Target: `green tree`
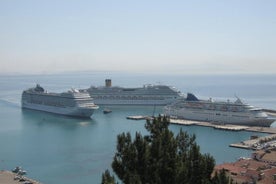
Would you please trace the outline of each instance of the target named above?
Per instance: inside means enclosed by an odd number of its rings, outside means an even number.
[[[113,159],[112,166],[113,170],[121,181],[126,184],[169,184],[203,184],[214,183],[211,177],[215,164],[215,160],[210,154],[200,154],[200,148],[195,141],[197,137],[181,130],[176,136],[168,129],[169,123],[168,118],[159,116],[151,121],[147,120],[145,127],[148,131],[150,135],[143,136],[139,133],[135,133],[135,138],[132,140],[130,133],[123,133],[117,136],[117,151]]]
[[[115,184],[115,180],[114,176],[111,176],[109,171],[107,169],[103,175],[102,173],[102,180],[101,184]]]
[[[232,179],[226,175],[226,171],[227,170],[223,169],[218,172],[220,173],[215,172],[215,175],[212,179],[212,184],[232,184],[234,183]]]

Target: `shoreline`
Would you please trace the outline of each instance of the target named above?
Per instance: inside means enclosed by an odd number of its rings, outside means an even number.
[[[7,184],[22,184],[24,182],[29,182],[33,184],[43,184],[37,181],[24,176],[22,176],[23,181],[19,181],[19,179],[17,174],[10,171],[4,170],[0,170],[0,183]],[[16,179],[17,177],[18,179]]]

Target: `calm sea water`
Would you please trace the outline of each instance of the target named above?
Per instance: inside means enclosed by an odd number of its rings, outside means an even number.
[[[133,134],[137,131],[146,134],[143,121],[126,120],[126,116],[133,115],[152,115],[155,107],[125,107],[119,106],[109,107],[113,112],[106,115],[102,113],[102,107],[94,113],[91,120],[78,119],[30,110],[22,110],[20,106],[21,90],[32,87],[38,82],[49,91],[61,92],[72,87],[79,88],[87,88],[91,85],[102,86],[106,78],[111,78],[114,85],[132,87],[141,86],[145,84],[155,84],[160,83],[174,86],[183,92],[192,92],[202,98],[225,99],[234,100],[234,95],[238,96],[246,102],[256,106],[272,109],[276,109],[276,75],[253,75],[225,76],[221,75],[211,76],[189,76],[126,74],[117,73],[83,72],[81,73],[68,73],[56,75],[6,76],[0,76],[0,169],[11,169],[19,165],[24,167],[28,172],[28,176],[47,184],[100,183],[102,173],[109,168],[116,149],[116,138],[119,133],[129,132]],[[238,132],[223,131],[205,127],[191,126],[170,125],[171,131],[178,133],[181,128],[196,136],[202,152],[209,153],[215,157],[216,163],[231,162],[240,157],[247,157],[252,153],[247,150],[229,148],[229,144],[245,140],[255,133],[242,131]],[[156,108],[156,114],[162,112],[162,108]],[[276,127],[276,122],[272,126]]]

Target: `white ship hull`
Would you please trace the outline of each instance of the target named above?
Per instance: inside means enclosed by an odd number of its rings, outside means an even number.
[[[95,109],[96,108],[89,108],[83,107],[85,108],[79,107],[61,107],[49,106],[40,104],[36,104],[24,102],[22,102],[22,108],[24,108],[36,110],[43,111],[51,113],[58,114],[62,115],[79,117],[86,118],[90,118],[92,115]]]
[[[40,85],[36,85],[36,87],[23,91],[21,100],[22,108],[24,108],[42,111],[58,114],[85,118],[89,118],[93,114],[94,110],[98,108],[98,106],[94,104],[92,99],[88,93],[80,93],[77,89],[72,89],[67,92],[59,93],[49,93],[43,89]]]
[[[102,87],[96,87],[92,86],[89,88],[81,91],[88,92],[93,99],[94,103],[98,105],[150,105],[154,105],[163,106],[174,102],[179,99],[183,98],[183,94],[178,90],[174,87],[163,85],[144,85],[143,87],[133,88],[129,88],[114,86],[113,88],[111,85],[111,79],[106,79],[106,85]]]
[[[269,127],[275,120],[267,118],[266,114],[262,112],[260,112],[253,114],[249,112],[231,112],[225,111],[227,112],[208,110],[189,109],[185,108],[179,109],[174,109],[169,107],[166,107],[163,113],[167,116],[171,116],[176,117],[181,119],[185,119],[199,121],[204,121],[217,123],[230,124],[246,125],[251,126],[260,126]]]
[[[171,99],[157,100],[130,100],[112,99],[98,99],[94,97],[93,100],[95,104],[100,105],[145,105],[149,106],[151,105],[164,106],[171,103],[175,101],[175,99]]]

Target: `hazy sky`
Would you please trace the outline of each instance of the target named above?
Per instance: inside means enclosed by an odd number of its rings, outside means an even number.
[[[167,73],[276,73],[276,0],[204,0],[200,1],[194,0],[185,1],[139,0],[47,0],[0,0],[0,74],[11,73],[49,73],[65,71],[79,71],[83,70],[100,71],[122,71]]]

